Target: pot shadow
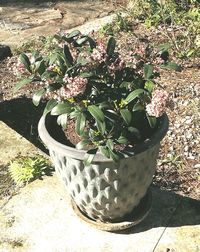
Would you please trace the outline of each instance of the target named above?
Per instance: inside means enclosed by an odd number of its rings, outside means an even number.
[[[114,233],[123,234],[131,234],[143,232],[157,227],[172,227],[191,226],[200,225],[200,201],[187,197],[182,196],[177,194],[173,192],[161,190],[158,188],[151,186],[152,196],[152,206],[151,210],[149,214],[142,222],[137,225],[125,230],[112,232]]]
[[[38,128],[37,130],[39,120],[42,115],[45,104],[43,103],[38,106],[39,107],[34,106],[31,99],[24,97],[20,97],[22,98],[18,98],[6,101],[0,103],[0,120],[1,120],[11,128],[14,130],[33,144],[42,151],[47,154],[48,154],[48,150],[45,148],[38,135]]]

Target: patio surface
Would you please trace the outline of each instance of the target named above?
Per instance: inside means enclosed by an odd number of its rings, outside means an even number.
[[[200,245],[199,241],[200,231],[200,202],[189,198],[183,197],[172,192],[162,191],[156,188],[152,188],[153,198],[153,202],[151,211],[147,218],[140,224],[127,230],[116,233],[97,230],[84,223],[76,216],[71,207],[70,201],[63,186],[53,172],[53,175],[44,177],[43,180],[36,180],[25,187],[11,197],[1,201],[0,212],[0,252],[22,252],[37,252],[41,251],[56,252],[114,252],[118,251],[123,252],[200,252]],[[0,126],[0,166],[7,166],[10,160],[22,153],[25,155],[29,153],[40,154],[44,154],[20,135],[1,121]]]

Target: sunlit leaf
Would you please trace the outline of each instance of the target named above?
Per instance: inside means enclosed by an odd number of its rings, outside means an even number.
[[[34,105],[37,106],[39,105],[41,99],[46,91],[44,88],[41,89],[35,92],[35,94],[33,96],[32,100]]]

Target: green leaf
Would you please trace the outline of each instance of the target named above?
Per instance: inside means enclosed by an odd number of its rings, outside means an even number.
[[[40,60],[42,61],[38,61],[35,63],[36,69],[35,67],[35,72],[38,72],[40,76],[41,75],[45,72],[45,68],[46,69],[44,60]]]
[[[49,58],[49,65],[53,65],[57,60],[57,53],[53,53]]]
[[[132,113],[127,109],[121,109],[120,112],[121,115],[126,124],[129,125],[131,123],[132,117]]]
[[[68,67],[70,67],[73,63],[73,58],[71,54],[68,46],[66,45],[64,45],[63,51],[65,56],[65,60]]]
[[[119,115],[113,110],[109,110],[105,111],[105,117],[109,120],[114,123],[116,123],[116,121],[119,121]]]
[[[43,114],[45,115],[51,111],[57,104],[58,102],[56,100],[52,99],[48,101],[44,110]]]
[[[107,44],[107,54],[110,56],[112,56],[115,50],[116,42],[116,40],[112,37],[111,36]]]
[[[75,129],[79,136],[80,135],[83,133],[85,127],[86,121],[85,115],[84,114],[80,112],[77,116],[76,118]]]
[[[34,105],[37,106],[38,106],[42,97],[46,91],[44,88],[41,89],[35,92],[35,94],[33,96],[32,100]]]
[[[30,65],[31,65],[30,61],[28,57],[25,53],[22,53],[19,58],[21,62],[27,70],[31,73]]]
[[[86,42],[88,41],[88,37],[86,36],[83,37],[78,39],[77,38],[76,42],[78,45],[82,45]]]
[[[95,156],[95,154],[96,154],[98,149],[96,148],[94,149],[92,149],[88,151],[87,152],[84,157],[84,161],[83,161],[85,166],[90,166]]]
[[[158,45],[158,50],[164,52],[162,51],[167,51],[168,50],[172,47],[171,44],[167,43],[162,44]]]
[[[157,120],[156,117],[151,117],[147,115],[147,117],[149,124],[151,128],[154,128],[156,125]]]
[[[83,66],[87,65],[90,61],[91,60],[86,59],[83,57],[78,56],[77,63],[81,65],[82,66]],[[85,73],[81,73],[80,76],[83,74]]]
[[[154,84],[152,81],[149,80],[145,82],[144,88],[150,92],[151,94],[153,90],[155,85]]]
[[[69,114],[71,111],[71,105],[68,103],[60,103],[56,105],[51,111],[51,115],[56,115],[65,114]]]
[[[15,86],[13,90],[15,92],[24,86],[32,82],[32,78],[26,78],[28,79],[24,79],[18,82]]]
[[[110,158],[110,154],[109,149],[105,146],[100,146],[99,149],[100,151],[105,157]]]
[[[60,126],[64,129],[66,129],[67,122],[68,116],[68,114],[62,114],[58,116],[57,121],[58,125],[62,125]]]
[[[94,76],[94,73],[90,72],[82,72],[82,74],[81,72],[79,76],[83,77],[84,78],[88,78]]]
[[[106,126],[105,122],[96,121],[98,130],[103,136],[105,134]]]
[[[135,112],[135,111],[139,111],[144,110],[144,106],[140,103],[136,103],[133,107],[132,111]]]
[[[164,65],[161,65],[162,68],[173,70],[178,71],[180,72],[181,70],[181,66],[173,62],[169,62]]]
[[[128,139],[126,137],[122,136],[120,136],[117,140],[118,143],[121,144],[128,144]]]
[[[105,101],[103,103],[102,101],[99,105],[100,110],[101,109],[110,108],[110,103]]]
[[[96,121],[104,122],[105,118],[104,119],[104,114],[101,109],[98,109],[100,108],[94,105],[90,105],[89,107],[88,105],[88,110],[93,117],[94,117]]]
[[[81,34],[79,30],[75,30],[73,31],[65,37],[69,38],[67,39],[75,37]]]
[[[153,73],[153,67],[154,66],[145,64],[144,67],[144,76],[146,80],[148,80],[152,77]]]
[[[145,92],[145,90],[143,89],[137,89],[133,91],[126,97],[125,101],[128,103],[129,103],[140,96],[141,94]]]
[[[92,49],[96,47],[96,43],[92,38],[88,36],[88,41],[90,45],[91,50]]]
[[[130,87],[131,83],[126,81],[124,81],[120,84],[120,88],[124,88],[128,89]]]
[[[115,162],[119,161],[120,157],[120,155],[114,151],[113,151],[109,149],[110,155],[110,156],[113,160]]]
[[[92,141],[88,140],[84,139],[86,140],[82,140],[76,145],[76,149],[84,149],[85,146],[91,144],[91,142]]]
[[[109,139],[108,139],[106,143],[106,146],[110,149],[108,150],[113,150],[114,148],[114,144],[113,140]]]
[[[140,131],[136,128],[134,127],[128,127],[128,131],[132,134],[135,135],[139,140],[141,137]]]

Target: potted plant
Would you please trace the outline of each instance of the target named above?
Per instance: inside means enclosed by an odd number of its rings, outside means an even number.
[[[57,43],[52,51],[43,55],[37,52],[27,54],[22,53],[14,69],[24,78],[16,84],[16,90],[31,82],[38,87],[38,91],[33,95],[33,103],[37,106],[42,98],[47,101],[43,116],[39,123],[39,134],[42,140],[49,150],[57,172],[64,182],[73,201],[78,209],[91,220],[96,220],[102,224],[109,223],[123,222],[123,217],[132,212],[144,198],[151,183],[155,168],[160,142],[167,132],[168,126],[168,121],[165,110],[169,103],[168,94],[160,86],[156,85],[155,79],[159,76],[156,65],[160,64],[160,67],[178,69],[177,65],[169,61],[165,45],[156,50],[148,46],[138,48],[127,55],[122,55],[113,36],[107,40],[98,38],[95,39],[78,31],[74,31],[69,34],[56,34],[54,38]]]

